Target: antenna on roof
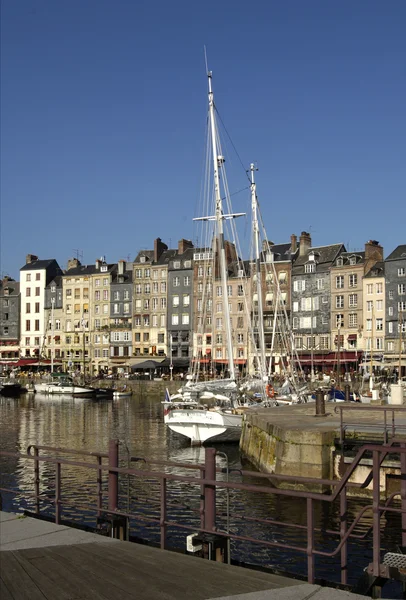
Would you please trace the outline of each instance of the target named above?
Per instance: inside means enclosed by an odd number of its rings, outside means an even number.
[[[76,259],[79,260],[83,260],[83,250],[79,249],[73,249],[74,254]]]
[[[129,253],[126,258],[126,261],[129,262],[130,262],[131,255]]]

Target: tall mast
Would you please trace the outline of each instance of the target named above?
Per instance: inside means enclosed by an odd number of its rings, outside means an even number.
[[[235,372],[233,356],[233,346],[231,329],[230,324],[230,316],[228,299],[226,258],[225,251],[223,221],[224,217],[223,212],[222,200],[220,190],[220,180],[219,171],[224,162],[224,157],[218,154],[217,141],[217,131],[214,108],[214,96],[212,90],[212,72],[208,71],[208,88],[209,112],[211,133],[214,183],[215,203],[215,215],[217,226],[217,230],[220,264],[220,273],[222,286],[223,304],[223,313],[226,332],[228,357],[230,378],[235,380]]]
[[[253,230],[255,254],[256,276],[256,291],[258,299],[258,332],[259,336],[260,368],[262,378],[266,377],[266,361],[265,342],[263,318],[262,285],[260,254],[260,236],[259,231],[257,210],[258,206],[254,173],[257,170],[252,162],[250,165],[251,179],[251,195],[252,217]]]
[[[54,307],[55,299],[53,296],[51,299],[51,373],[53,373],[54,367]]]

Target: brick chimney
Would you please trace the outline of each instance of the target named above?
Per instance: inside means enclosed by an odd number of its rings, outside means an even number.
[[[96,269],[99,269],[100,267],[100,263],[101,263],[100,259],[96,259],[95,261],[95,265]]]
[[[38,256],[31,254],[27,254],[26,257],[26,264],[29,264],[33,262],[38,260]]]
[[[68,260],[67,266],[67,270],[73,269],[78,267],[81,266],[81,262],[76,258],[72,258]]]
[[[126,267],[126,261],[122,260],[121,259],[118,263],[118,273],[119,275],[123,275]]]
[[[299,249],[299,255],[301,256],[305,256],[310,249],[312,244],[311,239],[311,237],[309,233],[303,231],[300,236]]]
[[[290,250],[293,255],[296,251],[297,249],[297,236],[294,234],[292,234],[291,237],[291,246]]]
[[[180,239],[178,243],[178,254],[183,254],[186,250],[194,247],[192,241],[184,239]]]
[[[371,268],[379,261],[383,261],[383,248],[378,241],[374,240],[370,240],[365,243],[365,265],[364,274],[368,273]]]
[[[161,256],[164,251],[168,249],[167,245],[161,241],[161,238],[156,238],[154,242],[154,261],[157,262]]]

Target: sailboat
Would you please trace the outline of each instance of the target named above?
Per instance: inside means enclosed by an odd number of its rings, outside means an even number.
[[[214,189],[214,214],[196,218],[195,221],[201,221],[214,225],[212,244],[213,251],[204,253],[215,260],[213,272],[218,272],[221,285],[220,290],[226,347],[228,373],[226,378],[207,381],[199,381],[198,368],[190,375],[186,384],[177,393],[170,396],[167,390],[164,405],[164,421],[172,431],[183,435],[190,439],[192,444],[202,444],[208,440],[223,441],[238,441],[241,433],[242,419],[242,397],[237,385],[232,332],[230,317],[228,290],[228,268],[224,227],[225,222],[245,215],[245,213],[224,212],[222,195],[220,186],[222,182],[229,209],[231,205],[224,170],[225,160],[221,152],[215,112],[214,97],[212,87],[212,74],[209,70],[208,74],[209,133],[211,144],[212,173]],[[206,320],[202,319],[202,328]],[[209,303],[205,302],[206,308]]]

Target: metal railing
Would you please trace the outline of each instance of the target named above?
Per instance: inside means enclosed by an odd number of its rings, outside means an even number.
[[[55,505],[55,523],[61,523],[62,507],[62,466],[92,469],[96,475],[96,501],[94,509],[99,517],[103,511],[103,475],[107,475],[107,515],[157,524],[160,531],[160,548],[167,548],[167,529],[172,526],[191,532],[196,532],[196,526],[189,525],[183,521],[172,521],[168,516],[169,499],[168,482],[175,481],[197,486],[201,489],[199,514],[200,518],[200,533],[213,534],[230,540],[260,544],[269,548],[282,548],[305,554],[307,562],[307,578],[309,583],[315,583],[315,560],[316,556],[330,558],[340,555],[341,567],[341,584],[348,584],[348,543],[350,538],[363,539],[372,532],[373,544],[373,558],[368,571],[372,576],[382,575],[381,552],[381,517],[386,513],[397,513],[401,515],[401,544],[406,547],[406,443],[381,445],[368,444],[362,447],[340,481],[261,473],[217,467],[215,448],[205,448],[205,464],[196,464],[149,460],[127,454],[127,462],[142,462],[145,468],[119,467],[119,442],[110,439],[108,453],[75,450],[32,445],[27,448],[27,454],[0,451],[0,455],[34,462],[34,493],[29,495],[35,500],[35,512],[40,516],[40,502],[45,499],[40,493],[40,463],[55,465],[55,498],[45,498]],[[306,533],[306,545],[288,544],[284,541],[267,540],[231,533],[220,529],[217,525],[216,493],[219,488],[228,491],[244,491],[290,498],[301,498],[306,500],[306,525],[270,519],[265,519],[227,514],[227,524],[230,517],[242,518],[248,522],[295,528]],[[119,476],[133,477],[143,480],[156,480],[159,485],[159,518],[154,518],[120,509]],[[400,490],[391,494],[385,503],[381,503],[380,492],[381,466],[388,453],[399,455],[400,469]],[[333,491],[329,495],[310,491],[286,489],[261,484],[257,485],[228,481],[228,474],[237,472],[243,476],[276,482],[295,482],[300,486],[312,484],[329,485]],[[352,523],[348,524],[347,499],[349,487],[365,488],[373,484],[372,504],[364,507],[357,513]],[[330,504],[339,501],[339,530],[316,528],[314,510],[316,502]],[[366,453],[372,454],[372,470],[362,483],[352,483],[350,479]],[[315,531],[339,536],[339,544],[330,552],[317,549],[315,541]],[[362,535],[353,533],[361,519],[368,511],[372,511],[372,524],[369,530]],[[154,469],[151,467],[178,467],[198,471],[198,476],[187,476]],[[96,463],[45,455],[40,455],[44,451],[96,458]],[[216,478],[218,472],[227,474],[227,481],[221,481]],[[17,491],[1,487],[0,492],[15,493]],[[393,500],[400,496],[400,506],[393,506]],[[74,504],[78,508],[89,510],[89,506]]]
[[[403,416],[406,417],[406,406],[398,406],[394,405],[380,406],[360,405],[352,404],[350,405],[347,404],[343,405],[337,405],[333,411],[340,414],[340,444],[342,448],[345,441],[345,432],[350,427],[356,427],[358,432],[363,429],[366,431],[371,430],[379,433],[383,432],[383,441],[386,445],[390,438],[394,439],[396,435],[402,434],[406,436],[406,423],[396,423],[395,413],[403,413]],[[366,422],[344,420],[344,412],[355,412],[353,411],[364,412],[375,412],[382,413],[383,419],[383,424],[369,424]]]

